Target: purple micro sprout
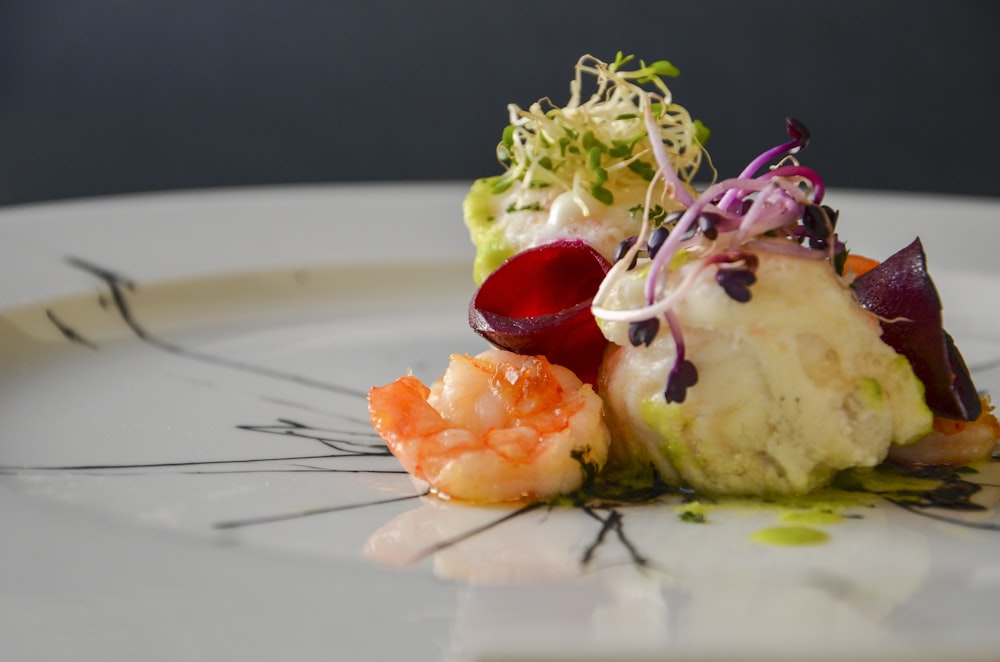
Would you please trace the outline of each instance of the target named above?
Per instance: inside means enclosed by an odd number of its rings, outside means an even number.
[[[698,380],[698,373],[694,364],[685,358],[685,345],[680,329],[680,323],[673,311],[668,311],[665,316],[674,339],[676,350],[675,362],[668,375],[664,395],[667,403],[683,403],[686,398],[687,390],[695,385]]]
[[[716,274],[716,280],[730,298],[737,302],[744,303],[748,302],[751,298],[749,286],[756,282],[756,275],[748,269],[719,269]]]
[[[643,345],[648,347],[654,341],[659,329],[659,319],[655,317],[644,320],[629,323],[629,339],[632,345],[637,347]]]
[[[753,177],[761,168],[774,159],[788,155],[796,154],[807,146],[810,138],[810,132],[804,124],[794,118],[788,117],[786,121],[786,130],[792,140],[773,147],[763,152],[750,162],[740,174],[738,178],[746,178]],[[739,196],[739,192],[733,191],[724,196],[719,204],[719,208],[728,210]]]
[[[715,280],[729,298],[741,304],[751,301],[760,251],[812,259],[834,258],[845,251],[835,232],[838,212],[821,203],[826,189],[818,172],[791,159],[760,172],[768,163],[800,152],[809,143],[809,131],[801,122],[788,117],[786,127],[790,140],[775,146],[755,157],[738,176],[712,184],[694,198],[681,186],[675,187],[678,199],[686,208],[668,215],[645,239],[645,252],[650,261],[643,291],[646,306],[623,316],[601,311],[606,317],[630,323],[628,337],[633,346],[650,346],[659,331],[661,317],[667,321],[677,352],[664,392],[667,402],[683,402],[689,389],[699,381],[695,365],[685,357],[685,342],[675,307],[705,269],[715,267]],[[667,160],[664,148],[652,140],[660,175],[669,185],[676,176]],[[672,269],[691,263],[677,285],[665,291],[663,282]],[[631,252],[636,261],[641,250],[634,237],[621,245],[618,260]],[[645,106],[647,128],[652,131],[652,110]]]

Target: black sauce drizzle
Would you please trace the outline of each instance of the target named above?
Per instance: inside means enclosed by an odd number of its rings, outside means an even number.
[[[515,510],[485,524],[470,529],[454,536],[441,540],[419,552],[414,556],[411,562],[415,563],[434,554],[454,546],[479,534],[485,532],[540,508],[549,507],[546,502],[540,501],[526,504]]]
[[[994,531],[1000,531],[1000,523],[989,521],[977,521],[946,514],[939,511],[950,511],[954,513],[984,512],[991,509],[972,500],[986,484],[969,481],[966,477],[978,473],[974,470],[966,467],[937,466],[902,467],[892,466],[883,469],[897,472],[908,477],[937,481],[937,486],[927,490],[904,490],[882,495],[887,501],[911,513],[939,521],[974,529]]]
[[[215,355],[184,347],[160,338],[150,333],[135,317],[125,295],[125,291],[133,291],[137,288],[134,282],[112,271],[77,257],[67,257],[67,263],[96,277],[104,282],[110,293],[113,305],[122,320],[137,338],[148,345],[172,354],[245,373],[292,383],[307,387],[359,398],[363,398],[367,395],[359,390],[267,367]]]
[[[641,568],[649,565],[649,560],[641,554],[625,533],[624,526],[624,516],[621,511],[614,508],[607,508],[584,506],[581,508],[586,514],[600,522],[602,525],[595,539],[586,549],[580,560],[580,564],[584,569],[592,563],[599,548],[604,544],[608,533],[613,531],[620,542],[628,552],[633,563]],[[603,517],[598,513],[598,509],[607,511],[607,516]]]
[[[417,499],[430,493],[425,491],[421,493],[364,502],[312,508],[291,512],[218,522],[213,524],[213,528],[219,530],[233,529],[256,525],[267,524],[293,520],[318,515],[370,507]]]
[[[405,471],[397,465],[384,469],[333,468],[310,466],[296,466],[261,469],[235,469],[187,470],[194,467],[230,466],[274,462],[298,462],[336,458],[341,460],[360,457],[387,458],[392,454],[371,428],[359,431],[316,428],[290,419],[279,418],[276,424],[248,424],[235,426],[241,430],[296,438],[319,443],[332,453],[241,459],[118,464],[89,464],[50,466],[16,466],[0,467],[0,474],[21,474],[31,472],[45,472],[123,475],[130,470],[168,469],[177,474],[285,473],[296,472],[357,473],[406,475]],[[98,298],[102,308],[115,310],[136,338],[150,346],[168,353],[221,367],[357,398],[364,398],[366,394],[358,390],[187,348],[154,335],[136,318],[124,292],[137,289],[133,281],[111,270],[76,257],[68,257],[67,263],[102,280],[108,289],[110,299],[103,294]],[[426,492],[379,500],[314,508],[293,512],[219,522],[212,528],[231,529],[416,499],[425,496]],[[46,315],[67,340],[96,349],[96,345],[63,321],[50,308]],[[368,425],[367,417],[363,420],[341,417],[346,422]]]
[[[358,432],[346,430],[324,430],[312,427],[284,418],[279,418],[275,425],[237,425],[237,429],[269,434],[294,437],[318,442],[336,452],[325,457],[363,456],[370,457],[391,457],[391,453],[387,447],[373,431]],[[360,441],[347,436],[364,438],[371,441]],[[344,436],[340,438],[329,436],[330,432]]]
[[[578,509],[602,525],[580,558],[581,569],[587,569],[612,532],[629,553],[630,561],[641,568],[651,563],[626,535],[623,507],[651,504],[667,495],[680,496],[684,502],[698,497],[688,490],[671,488],[654,473],[651,481],[624,488],[613,480],[585,471],[588,480],[577,493],[559,499],[526,504],[503,516],[436,543],[420,552],[415,560],[425,558],[538,509],[568,507]],[[240,430],[306,439],[322,444],[333,453],[252,459],[119,465],[84,465],[41,467],[0,467],[0,473],[18,473],[29,471],[87,472],[132,469],[177,469],[213,465],[234,465],[269,462],[295,462],[334,458],[365,457],[390,457],[389,451],[373,433],[318,429],[287,419],[278,419],[277,424],[236,426]],[[76,257],[69,257],[67,263],[102,280],[109,290],[110,300],[101,295],[101,306],[113,307],[126,325],[139,340],[162,351],[225,368],[363,399],[365,393],[348,387],[206,353],[178,345],[151,334],[134,316],[125,293],[136,289],[134,282],[110,270]],[[964,478],[965,472],[959,468],[910,470],[910,476],[938,480],[938,486],[929,490],[881,494],[884,499],[912,513],[957,525],[986,530],[1000,530],[1000,523],[970,521],[942,514],[940,510],[973,511],[986,509],[972,500],[982,487]],[[429,491],[380,500],[313,508],[300,511],[218,522],[212,526],[218,530],[234,529],[423,498]],[[407,473],[400,468],[382,470],[293,466],[279,469],[252,469],[248,471],[322,471],[334,473]],[[49,310],[48,318],[68,340],[96,349],[96,345],[79,334]],[[999,366],[998,360],[977,366],[979,371]],[[241,470],[221,469],[194,473],[228,473]]]
[[[60,319],[51,308],[46,309],[46,316],[67,340],[73,343],[82,345],[92,350],[97,350],[97,345],[83,336],[72,327]]]
[[[308,472],[394,474],[407,474],[397,463],[390,469],[360,469],[345,467],[330,468],[322,467],[296,466],[274,469],[182,471],[186,468],[257,464],[272,462],[289,463],[315,460],[360,458],[364,457],[381,458],[391,457],[389,451],[373,432],[330,431],[286,419],[278,419],[277,425],[237,425],[237,429],[271,434],[316,442],[332,452],[252,458],[187,461],[171,461],[151,463],[54,465],[36,466],[0,466],[0,474],[37,473],[49,472],[78,473],[120,472],[129,470],[174,469],[174,473],[197,473],[201,474],[244,473]],[[352,435],[371,440],[367,442],[345,437],[331,436],[331,432],[335,434]]]

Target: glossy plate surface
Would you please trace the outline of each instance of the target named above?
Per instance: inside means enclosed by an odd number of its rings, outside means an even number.
[[[674,502],[650,506],[549,509],[477,508],[434,501],[405,475],[367,424],[365,392],[408,371],[430,381],[442,372],[450,352],[476,352],[485,345],[466,326],[472,254],[461,220],[462,184],[274,188],[125,197],[0,210],[0,511],[7,528],[0,542],[0,656],[4,659],[414,659],[716,659],[831,659],[994,659],[1000,643],[994,612],[1000,601],[1000,517],[994,512],[909,511],[888,503],[848,510],[854,517],[821,528],[830,538],[820,546],[785,548],[755,544],[750,535],[778,523],[778,512],[759,508],[718,510],[704,526],[679,521]],[[946,321],[982,389],[1000,393],[1000,269],[994,260],[1000,205],[994,201],[834,190],[827,200],[841,210],[841,232],[855,251],[882,258],[920,235],[945,306]],[[991,466],[969,479],[985,485],[978,499],[989,506],[1000,498],[1000,474]]]

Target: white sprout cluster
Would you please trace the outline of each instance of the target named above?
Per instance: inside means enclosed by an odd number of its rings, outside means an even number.
[[[690,199],[692,180],[702,163],[704,152],[701,144],[707,135],[704,126],[692,119],[685,108],[672,102],[670,92],[662,78],[680,73],[670,63],[662,60],[630,70],[622,68],[634,58],[619,54],[610,65],[588,54],[578,61],[568,103],[561,108],[545,98],[524,109],[514,104],[509,105],[509,124],[498,147],[498,157],[508,168],[494,187],[499,191],[519,180],[525,188],[553,186],[574,193],[574,198],[587,214],[587,201],[594,198],[610,206],[617,188],[660,184],[655,197],[665,201]],[[659,178],[653,177],[664,157],[671,172]],[[597,88],[584,98],[584,82],[592,77]],[[645,85],[656,89],[656,103],[651,103]],[[677,208],[678,204],[668,202],[668,208]]]

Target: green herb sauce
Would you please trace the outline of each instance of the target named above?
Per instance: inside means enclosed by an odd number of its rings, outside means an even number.
[[[829,539],[829,535],[824,531],[804,526],[778,526],[760,530],[751,536],[751,540],[763,544],[779,546],[794,546],[815,545],[824,543]]]

